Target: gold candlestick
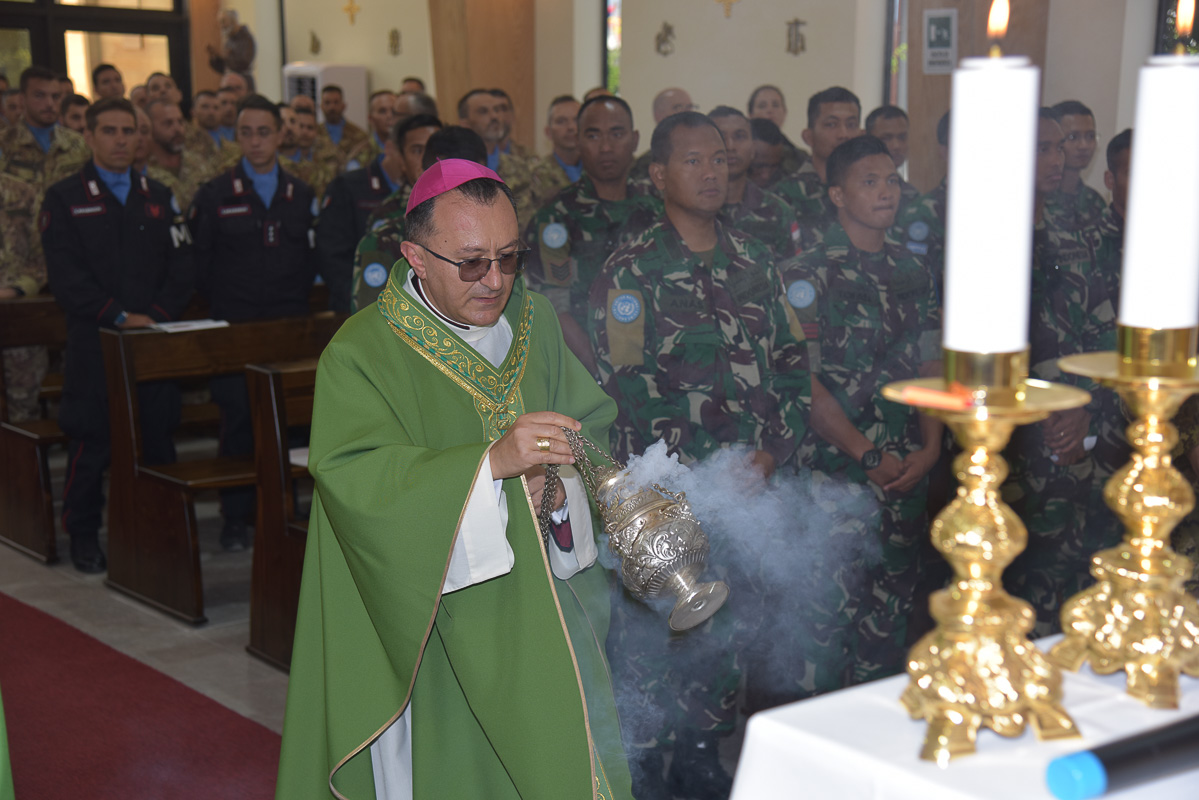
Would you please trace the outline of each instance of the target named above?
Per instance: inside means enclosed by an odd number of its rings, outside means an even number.
[[[1199,678],[1199,603],[1183,589],[1192,568],[1192,561],[1169,548],[1170,531],[1195,507],[1194,492],[1172,463],[1171,453],[1179,438],[1171,419],[1188,396],[1199,390],[1196,345],[1199,329],[1159,330],[1118,326],[1118,352],[1090,353],[1061,359],[1060,368],[1115,388],[1127,405],[1135,421],[1126,430],[1134,451],[1131,462],[1112,476],[1104,488],[1104,500],[1127,527],[1123,543],[1093,556],[1091,572],[1099,582],[1069,599],[1060,614],[1066,637],[1050,651],[1052,661],[1070,670],[1078,670],[1087,659],[1096,673],[1127,672],[1127,693],[1154,708],[1177,708],[1179,672]]]
[[[1036,619],[1030,604],[1009,595],[1002,587],[1001,573],[1027,545],[1027,529],[1000,497],[999,488],[1009,471],[1001,453],[1016,426],[1040,421],[1054,411],[1078,407],[1090,401],[1087,392],[1068,386],[1027,379],[1028,353],[978,354],[945,350],[945,378],[896,382],[883,388],[885,398],[920,408],[946,422],[964,451],[953,462],[960,485],[955,499],[936,517],[930,529],[933,543],[952,565],[955,577],[948,587],[933,594],[929,608],[938,625],[913,646],[908,659],[909,684],[900,699],[913,718],[924,719],[929,726],[920,756],[943,764],[953,757],[974,752],[978,729],[984,725],[1004,736],[1018,736],[1029,721],[1041,740],[1078,736],[1074,723],[1061,705],[1061,674],[1026,637]]]

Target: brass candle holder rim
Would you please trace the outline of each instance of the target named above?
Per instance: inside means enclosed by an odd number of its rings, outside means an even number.
[[[928,413],[949,421],[979,419],[996,417],[1019,423],[1035,421],[1053,412],[1075,408],[1090,402],[1090,393],[1073,386],[1027,378],[1014,394],[992,394],[981,404],[969,404],[960,409],[947,409],[911,398],[906,390],[913,389],[951,394],[953,390],[943,378],[922,378],[893,382],[882,387],[883,398],[908,406],[925,409]]]
[[[1162,364],[1151,362],[1131,362],[1124,360],[1117,351],[1102,351],[1072,355],[1059,359],[1058,364],[1063,371],[1093,379],[1104,385],[1116,386],[1175,389],[1193,389],[1199,386],[1199,365],[1170,364],[1166,369]]]

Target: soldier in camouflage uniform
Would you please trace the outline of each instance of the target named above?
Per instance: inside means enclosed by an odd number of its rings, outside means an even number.
[[[210,164],[186,148],[183,117],[178,105],[167,100],[157,99],[147,103],[146,111],[151,123],[150,151],[148,155],[146,171],[147,176],[164,184],[171,190],[179,213],[188,208],[199,186],[211,179],[215,175]]]
[[[1098,243],[1094,227],[1080,233],[1055,226],[1045,207],[1048,194],[1059,187],[1065,156],[1062,129],[1049,112],[1043,110],[1038,133],[1037,185],[1037,222],[1034,239],[1030,324],[1030,371],[1033,377],[1077,385],[1092,392],[1092,401],[1084,408],[1054,413],[1043,423],[1017,428],[1005,453],[1012,472],[1003,489],[1004,497],[1028,527],[1028,547],[1005,572],[1005,584],[1010,592],[1032,603],[1038,617],[1033,633],[1039,637],[1059,630],[1061,604],[1088,584],[1088,563],[1093,552],[1115,543],[1113,524],[1088,525],[1089,505],[1097,500],[1097,490],[1119,456],[1105,456],[1096,441],[1102,424],[1117,425],[1110,417],[1115,406],[1104,398],[1112,394],[1081,377],[1061,372],[1056,360],[1064,356],[1099,350],[1112,350],[1115,345],[1115,309],[1095,264]]]
[[[376,160],[382,155],[387,140],[396,118],[394,107],[395,94],[389,90],[378,90],[369,97],[368,119],[370,130],[367,139],[349,153],[345,161],[345,167],[347,171],[359,169]]]
[[[329,184],[341,171],[341,152],[326,139],[321,139],[317,134],[318,127],[315,114],[306,108],[296,110],[286,106],[279,106],[284,117],[285,131],[284,141],[280,148],[280,165],[312,188],[319,200],[323,198]]]
[[[36,212],[37,190],[31,185],[8,175],[0,174],[0,302],[37,294],[46,283],[46,270],[39,237],[34,228]],[[0,419],[15,422],[27,421],[39,417],[38,399],[41,385],[48,367],[46,347],[5,348],[2,352],[7,415],[0,415]]]
[[[600,95],[581,106],[578,118],[583,174],[579,181],[567,187],[537,212],[524,232],[524,242],[531,250],[525,274],[530,286],[546,295],[557,311],[567,345],[592,373],[599,374],[589,337],[593,312],[588,300],[591,286],[607,258],[636,232],[659,216],[661,208],[656,199],[640,192],[627,177],[640,136],[633,126],[631,111],[622,99]]]
[[[726,160],[729,174],[728,195],[719,220],[727,226],[750,235],[768,245],[777,259],[782,260],[796,253],[801,245],[799,224],[793,211],[782,199],[750,182],[747,175],[755,153],[750,122],[740,111],[728,106],[718,106],[708,115],[721,131],[726,146]]]
[[[663,90],[655,96],[652,106],[655,126],[659,124],[668,116],[697,108],[686,90],[676,87]],[[652,153],[648,150],[634,160],[629,177],[633,184],[637,186],[639,191],[651,194],[660,199],[660,194],[649,176],[649,167],[652,161]]]
[[[801,227],[820,230],[836,217],[836,212],[828,198],[825,182],[826,159],[839,144],[862,133],[860,125],[861,105],[855,94],[841,87],[832,87],[812,96],[809,101],[807,115],[808,125],[801,136],[811,150],[811,158],[795,174],[786,176],[773,185],[772,190],[792,206],[800,220]]]
[[[835,149],[827,159],[830,200],[839,211],[815,247],[781,266],[785,295],[806,337],[814,380],[810,446],[813,475],[837,477],[873,490],[879,505],[836,531],[849,540],[878,543],[878,549],[867,547],[836,581],[844,589],[840,604],[826,613],[818,629],[827,643],[823,673],[833,685],[873,680],[902,670],[913,633],[907,629],[911,615],[946,574],[926,559],[928,474],[941,455],[941,423],[881,397],[881,388],[889,382],[935,374],[940,356],[940,310],[928,264],[889,237],[899,202],[899,179],[884,143],[872,136],[850,139]]]
[[[1097,223],[1106,205],[1101,195],[1082,181],[1082,174],[1090,165],[1097,147],[1095,118],[1091,110],[1079,101],[1067,100],[1052,107],[1051,112],[1062,128],[1065,138],[1065,162],[1061,187],[1047,196],[1045,207],[1051,225],[1071,231],[1077,231]]]
[[[612,453],[623,460],[661,438],[686,464],[733,444],[748,447],[765,476],[778,467],[793,468],[796,448],[803,435],[810,384],[805,353],[788,329],[772,255],[766,246],[720,224],[717,219],[728,187],[722,136],[712,121],[693,111],[669,116],[653,133],[651,176],[666,200],[664,216],[615,251],[590,289],[590,304],[594,314],[593,340],[604,386],[620,408],[613,429]],[[643,701],[663,712],[657,720],[628,720],[625,740],[645,749],[636,757],[634,790],[638,797],[663,796],[660,749],[671,731],[676,736],[668,789],[676,794],[704,798],[727,797],[731,782],[716,758],[717,737],[734,729],[741,639],[759,612],[750,591],[742,599],[753,613],[725,609],[706,630],[670,637],[660,618],[650,618],[615,596],[609,647],[616,685],[639,687]],[[723,553],[733,542],[712,535],[710,564],[724,564]],[[749,581],[730,574],[733,584],[747,588]],[[590,124],[584,108],[584,140]]]
[[[920,196],[913,202],[906,204],[897,216],[896,229],[893,233],[894,238],[904,243],[910,252],[924,259],[932,272],[939,298],[943,298],[944,262],[947,198],[947,176],[934,189]],[[948,152],[949,115],[947,111],[938,122],[936,130],[938,145],[942,160],[947,160]]]
[[[799,148],[781,132],[787,115],[785,99],[778,87],[771,85],[763,85],[756,88],[751,94],[747,104],[747,115],[750,120],[761,119],[769,121],[779,133],[779,144],[781,148],[779,164],[780,175],[791,175],[798,171],[809,158],[807,151]]]
[[[552,152],[545,157],[529,159],[527,172],[519,177],[521,184],[515,191],[517,203],[518,221],[522,230],[526,227],[533,214],[549,201],[562,189],[577,181],[581,175],[583,167],[580,159],[577,120],[580,104],[572,95],[561,95],[550,103],[545,134],[552,142]]]
[[[898,170],[902,169],[908,158],[909,148],[908,138],[910,126],[908,115],[903,109],[893,105],[885,105],[873,110],[866,118],[865,131],[879,139],[885,144]],[[906,207],[916,202],[920,196],[919,190],[900,175],[901,202],[899,215],[902,215]]]
[[[327,138],[340,152],[343,162],[348,162],[350,155],[371,138],[367,132],[344,117],[345,105],[342,89],[334,84],[322,87],[320,101],[324,122],[320,127],[319,135]]]
[[[47,188],[54,183],[79,171],[91,156],[82,136],[57,124],[62,93],[55,74],[43,67],[28,67],[21,75],[20,90],[24,103],[24,118],[22,122],[4,129],[0,141],[0,172],[11,175],[33,186],[37,193],[34,208],[38,207]]]

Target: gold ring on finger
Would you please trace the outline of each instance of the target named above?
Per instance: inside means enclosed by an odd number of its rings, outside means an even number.
[[[543,453],[549,452],[551,447],[551,442],[549,438],[539,437],[536,440],[537,448]]]

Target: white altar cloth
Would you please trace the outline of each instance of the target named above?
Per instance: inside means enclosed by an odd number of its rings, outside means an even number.
[[[1199,680],[1182,676],[1180,710],[1153,710],[1125,694],[1123,673],[1099,677],[1085,664],[1078,673],[1064,672],[1064,705],[1083,737],[1042,743],[1029,726],[1022,736],[1010,740],[984,728],[978,734],[977,753],[952,760],[945,769],[918,757],[928,725],[909,716],[898,700],[909,679],[905,674],[761,712],[750,718],[730,800],[978,800],[1054,800],[1045,783],[1046,766],[1052,759],[1199,714]],[[1199,800],[1199,770],[1194,770],[1107,796],[1115,800]],[[1044,651],[1060,636],[1039,643]]]

